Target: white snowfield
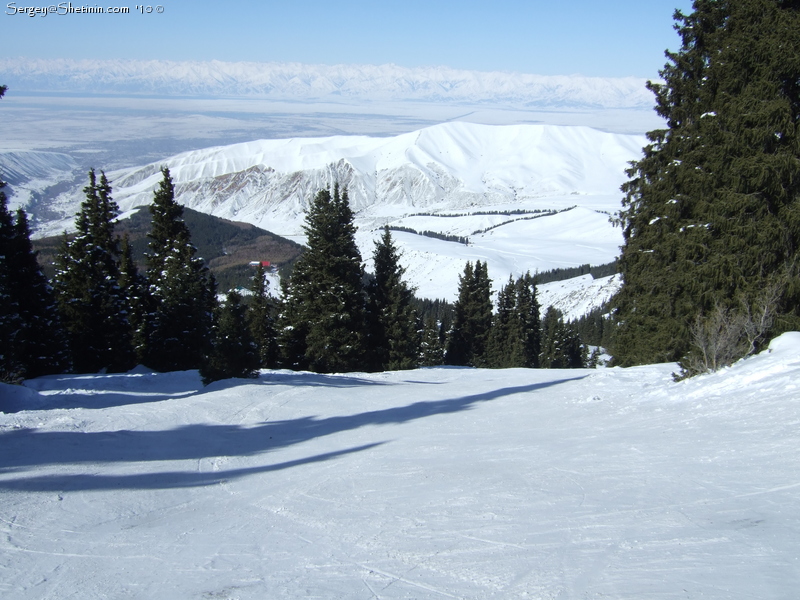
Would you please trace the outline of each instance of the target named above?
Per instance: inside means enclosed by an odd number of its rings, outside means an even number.
[[[775,339],[769,350],[721,372],[678,383],[670,379],[675,365],[589,370],[488,370],[437,368],[402,372],[325,375],[265,370],[257,380],[228,380],[202,389],[196,372],[46,377],[26,382],[25,388],[0,385],[0,557],[0,596],[13,600],[56,598],[210,599],[325,598],[733,599],[795,599],[800,581],[800,332]]]
[[[421,297],[455,300],[458,293],[458,277],[467,261],[486,260],[497,291],[511,276],[585,264],[600,265],[614,260],[623,241],[621,230],[610,223],[609,216],[619,210],[628,162],[639,157],[647,139],[643,136],[609,133],[586,127],[541,125],[494,126],[452,122],[393,137],[344,136],[262,140],[181,153],[162,162],[109,173],[115,199],[125,213],[150,203],[161,178],[161,165],[169,167],[176,186],[176,199],[186,206],[215,216],[248,222],[304,243],[305,213],[314,194],[337,183],[347,187],[358,230],[357,242],[365,260],[370,261],[381,227],[388,225],[469,238],[470,246],[402,232],[393,234],[402,253],[408,281]],[[82,199],[81,185],[60,196],[50,208],[65,218],[40,224],[36,235],[55,234],[72,227]],[[530,211],[563,211],[553,215]]]

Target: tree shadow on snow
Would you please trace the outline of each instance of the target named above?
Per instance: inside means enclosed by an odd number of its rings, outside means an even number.
[[[70,489],[119,489],[124,488],[147,489],[209,485],[224,480],[335,458],[341,455],[374,447],[370,445],[277,465],[210,473],[187,472],[181,473],[148,473],[114,476],[92,475],[24,476],[28,468],[48,465],[99,464],[201,459],[217,457],[252,456],[289,447],[315,439],[372,425],[395,425],[433,416],[470,410],[477,404],[516,394],[533,392],[570,381],[582,379],[586,375],[527,385],[504,388],[454,399],[419,401],[403,406],[364,412],[356,414],[319,418],[311,416],[281,421],[270,421],[255,426],[196,424],[160,431],[134,431],[128,430],[93,432],[55,432],[21,429],[0,433],[0,476],[19,474],[18,478],[0,479],[0,490],[51,491]]]
[[[253,379],[229,379],[216,382],[205,388],[197,371],[161,373],[140,371],[129,373],[82,375],[52,375],[26,381],[23,390],[29,393],[22,399],[12,398],[7,401],[0,397],[0,412],[13,413],[25,410],[82,409],[100,409],[137,404],[153,403],[246,385],[273,384],[296,386],[345,388],[372,385],[387,385],[387,383],[348,375],[329,375],[301,372],[268,371]]]

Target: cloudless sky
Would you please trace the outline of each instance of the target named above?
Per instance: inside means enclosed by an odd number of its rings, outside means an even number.
[[[47,7],[41,0],[3,1],[0,17],[0,56],[34,58],[208,60],[271,62],[298,62],[314,64],[395,64],[408,67],[440,66],[483,71],[509,71],[547,75],[632,76],[653,78],[665,63],[664,49],[676,50],[681,44],[671,19],[675,8],[691,13],[691,0],[498,0],[492,1],[452,0],[258,0],[252,1],[162,0],[160,5],[125,4],[127,0],[107,0],[102,3],[73,1],[72,7],[130,7],[131,14],[52,14],[30,17],[18,12],[22,7]],[[51,0],[55,7],[68,7],[71,3]],[[136,6],[152,7],[152,12],[143,14]]]

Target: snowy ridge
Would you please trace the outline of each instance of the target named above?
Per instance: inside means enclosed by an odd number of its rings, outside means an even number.
[[[389,225],[469,237],[469,246],[398,232],[395,236],[402,250],[410,282],[423,297],[456,299],[458,277],[467,261],[486,260],[497,290],[512,275],[587,264],[600,265],[614,260],[622,242],[621,232],[609,223],[609,215],[619,209],[627,162],[638,158],[647,139],[642,136],[607,133],[585,127],[537,125],[492,126],[453,122],[390,138],[350,136],[264,140],[181,153],[159,163],[109,173],[115,199],[125,213],[149,203],[161,177],[160,166],[168,165],[175,183],[177,201],[193,209],[224,218],[248,222],[302,242],[305,210],[316,192],[337,182],[348,190],[359,231],[358,242],[365,260],[371,256],[378,228]],[[53,235],[70,228],[82,198],[80,186],[58,197],[50,209],[64,215],[64,219],[39,224],[37,235]],[[530,211],[562,211],[547,217]],[[523,210],[522,214],[501,214]]]
[[[574,76],[548,76],[502,72],[477,72],[440,67],[406,68],[395,65],[312,65],[296,63],[257,63],[251,62],[131,60],[97,60],[6,58],[0,60],[0,72],[5,83],[20,91],[68,91],[72,93],[111,93],[206,96],[246,96],[280,100],[385,101],[406,101],[484,103],[488,102],[512,106],[632,108],[650,108],[653,104],[652,94],[645,89],[645,80],[638,78],[607,78]]]
[[[71,180],[78,165],[71,156],[62,153],[39,151],[0,151],[0,178],[9,184],[10,189],[6,190],[10,208],[23,207],[27,205],[35,194],[59,182]]]
[[[378,226],[382,216],[389,218],[423,210],[450,210],[486,208],[519,209],[532,200],[572,195],[579,196],[618,195],[627,163],[640,155],[645,136],[604,133],[590,128],[537,125],[492,126],[450,122],[391,138],[348,136],[257,141],[183,153],[159,163],[109,173],[115,198],[124,212],[149,203],[159,178],[161,165],[170,167],[180,203],[199,211],[252,223],[286,235],[300,235],[304,210],[315,193],[336,183],[349,189],[350,203],[360,219],[373,218]],[[58,199],[70,219],[80,201],[79,189]],[[60,231],[69,222],[53,225]]]
[[[217,598],[465,598],[722,598],[734,600],[796,597],[800,548],[800,455],[797,451],[797,425],[800,421],[800,333],[788,333],[773,341],[769,350],[713,374],[673,383],[674,364],[621,369],[571,370],[433,368],[402,372],[323,375],[264,370],[257,380],[223,380],[203,389],[197,372],[51,376],[27,381],[25,389],[0,384],[0,550],[4,561],[3,596],[24,600],[46,597]]]

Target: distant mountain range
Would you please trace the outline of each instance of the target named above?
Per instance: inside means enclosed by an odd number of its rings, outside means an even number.
[[[164,165],[171,170],[179,203],[202,213],[251,224],[302,243],[305,211],[316,192],[337,184],[348,190],[358,229],[357,240],[368,269],[376,237],[384,224],[400,229],[393,234],[404,255],[408,279],[422,297],[455,299],[458,277],[467,261],[486,260],[497,290],[511,275],[589,264],[600,265],[616,259],[622,240],[621,231],[609,222],[609,216],[619,209],[627,163],[638,158],[647,139],[643,136],[605,133],[591,128],[538,125],[492,126],[453,122],[394,137],[343,136],[254,141],[181,153],[157,163],[108,172],[115,199],[126,215],[151,202]],[[43,192],[32,209],[37,237],[56,235],[73,227],[74,217],[83,198],[84,174],[77,180],[63,179],[53,195]],[[62,167],[62,154],[42,153],[31,174],[45,172],[48,159]],[[25,155],[14,154],[17,178],[22,180]],[[618,285],[618,280],[602,294],[608,296]],[[423,232],[442,234],[437,240]],[[448,239],[469,240],[466,245]]]
[[[536,125],[491,126],[451,122],[390,138],[347,136],[256,141],[181,153],[161,162],[107,173],[114,188],[114,197],[124,212],[151,203],[152,194],[161,177],[160,167],[169,166],[180,202],[194,210],[230,219],[248,222],[283,235],[301,235],[305,210],[316,191],[337,184],[348,189],[351,202],[361,226],[379,227],[418,212],[466,211],[473,212],[488,208],[498,211],[562,208],[582,204],[580,197],[613,196],[611,204],[601,208],[614,210],[618,207],[619,189],[628,162],[638,157],[646,140],[643,136],[611,134],[589,128]],[[46,206],[50,214],[62,214],[62,218],[36,222],[40,235],[57,233],[69,228],[82,199],[82,183],[59,195]]]
[[[256,97],[276,100],[350,102],[369,102],[402,101],[505,105],[529,108],[649,108],[653,106],[653,95],[645,89],[645,79],[633,77],[621,78],[586,77],[581,75],[551,76],[504,72],[484,72],[460,70],[444,67],[406,68],[391,64],[379,65],[315,65],[292,63],[220,62],[141,60],[98,60],[2,58],[0,62],[0,80],[17,92],[49,92],[218,97]]]

